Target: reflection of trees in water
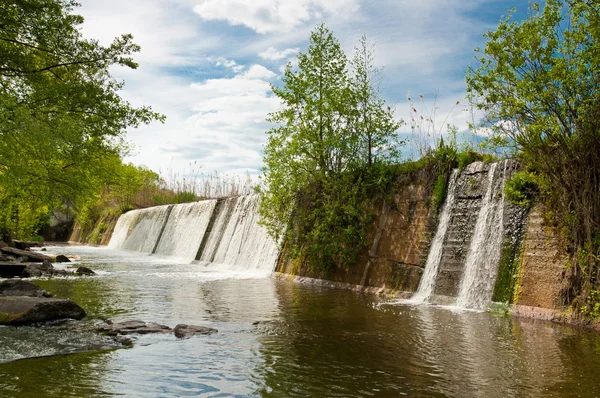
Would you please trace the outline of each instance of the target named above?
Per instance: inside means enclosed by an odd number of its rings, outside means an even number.
[[[569,372],[563,357],[570,353],[561,347],[571,338],[563,333],[557,333],[553,324],[539,323],[534,325],[515,319],[480,313],[460,313],[433,307],[388,306],[383,310],[373,310],[371,297],[342,291],[320,290],[292,284],[279,284],[280,318],[270,323],[256,325],[263,365],[255,370],[254,378],[260,386],[257,393],[263,396],[397,396],[401,393],[411,396],[467,396],[480,397],[535,396],[539,391],[553,392],[555,387],[564,381]],[[571,391],[587,392],[590,387],[571,387]]]
[[[418,357],[414,346],[419,338],[413,331],[417,330],[416,318],[409,316],[399,318],[374,309],[370,305],[373,297],[336,290],[320,290],[292,284],[278,284],[278,290],[282,317],[271,324],[258,326],[264,367],[258,370],[262,385],[258,393],[264,396],[377,396],[397,396],[400,392],[423,391],[424,387],[430,385],[432,378],[424,375],[435,369]]]

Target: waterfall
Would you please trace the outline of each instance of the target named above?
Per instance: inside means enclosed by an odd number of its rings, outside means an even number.
[[[451,218],[451,212],[454,204],[456,191],[456,183],[460,171],[456,169],[452,172],[448,186],[447,196],[442,209],[437,230],[433,239],[426,262],[425,269],[420,281],[418,289],[411,299],[411,301],[418,302],[424,302],[428,300],[432,294],[435,286],[440,262],[442,257],[443,245]]]
[[[109,247],[180,258],[189,263],[196,259],[203,265],[211,264],[211,270],[228,269],[238,271],[255,271],[261,274],[273,272],[279,253],[279,245],[267,233],[265,228],[258,224],[259,218],[258,210],[259,202],[259,195],[252,195],[216,200],[208,200],[192,203],[156,207],[131,211],[122,215],[117,222]]]
[[[424,271],[417,291],[409,301],[418,303],[431,302],[439,304],[453,304],[458,307],[481,310],[491,303],[504,244],[508,240],[514,247],[520,226],[505,225],[505,220],[518,219],[519,210],[504,201],[503,189],[506,181],[519,165],[513,161],[506,160],[487,165],[482,162],[473,163],[464,169],[454,171],[449,182],[448,195],[441,212],[438,227],[431,244]]]
[[[174,205],[170,213],[154,253],[162,255],[179,257],[188,262],[194,260],[204,236],[213,212],[217,202],[216,200],[207,200],[203,201]]]
[[[264,227],[258,224],[259,218],[258,212],[259,198],[257,194],[235,198],[224,199],[215,215],[215,221],[209,236],[197,258],[203,262],[210,262],[222,264],[233,268],[241,266],[247,269],[272,272],[279,253],[279,246],[267,233]]]
[[[483,309],[491,300],[499,264],[504,235],[503,221],[504,211],[504,199],[503,190],[506,177],[506,169],[507,161],[503,161],[503,170],[499,171],[498,163],[492,164],[488,173],[488,184],[481,208],[478,215],[473,238],[471,242],[465,262],[464,271],[456,304],[459,307],[477,309]]]
[[[153,252],[159,240],[172,207],[171,205],[166,205],[143,209],[133,210],[122,215],[115,226],[115,230],[108,247],[136,251],[149,254]]]

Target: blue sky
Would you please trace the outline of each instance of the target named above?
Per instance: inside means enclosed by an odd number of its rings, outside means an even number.
[[[278,109],[280,103],[270,92],[270,83],[278,84],[284,64],[293,60],[298,52],[306,50],[311,29],[321,21],[334,32],[349,57],[362,34],[375,44],[376,64],[383,68],[382,96],[394,108],[397,119],[409,120],[411,114],[407,100],[408,93],[415,100],[421,93],[425,102],[416,104],[420,112],[436,107],[436,123],[439,127],[444,119],[464,131],[472,115],[466,108],[464,74],[469,65],[474,65],[474,48],[483,46],[483,33],[495,27],[509,9],[516,8],[518,16],[526,15],[529,1],[467,0],[385,0],[379,1],[356,0],[82,0],[77,12],[85,17],[82,34],[106,44],[121,33],[131,33],[143,50],[135,57],[141,66],[135,71],[114,67],[112,74],[126,83],[122,96],[134,105],[149,105],[168,117],[164,124],[156,123],[129,131],[127,138],[135,147],[135,155],[126,160],[143,164],[156,171],[184,174],[192,169],[206,172],[258,174],[261,166],[261,152],[269,125],[265,120],[268,113]],[[404,127],[402,132],[409,133],[410,127]]]

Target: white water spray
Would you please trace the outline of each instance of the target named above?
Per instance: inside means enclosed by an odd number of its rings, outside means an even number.
[[[456,306],[464,308],[483,309],[491,300],[498,270],[503,242],[504,230],[503,226],[504,200],[503,190],[506,177],[506,162],[505,160],[501,171],[501,179],[498,185],[498,163],[492,164],[488,173],[488,185],[477,220],[474,233],[465,262],[464,272],[461,281],[459,293],[456,302]]]
[[[425,302],[431,297],[434,289],[440,263],[442,256],[444,240],[451,220],[451,213],[454,203],[456,192],[456,184],[459,174],[459,169],[454,169],[449,180],[447,195],[440,217],[439,224],[432,242],[425,266],[424,272],[421,278],[417,292],[413,296],[410,301],[418,303]]]

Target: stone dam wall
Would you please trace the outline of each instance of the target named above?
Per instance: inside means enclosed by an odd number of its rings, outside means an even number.
[[[384,201],[377,206],[375,219],[368,238],[368,248],[359,257],[357,264],[351,267],[338,267],[329,274],[320,273],[310,269],[308,265],[286,260],[284,255],[281,256],[276,271],[285,274],[308,278],[322,279],[353,287],[368,288],[380,288],[409,293],[417,290],[427,257],[431,240],[437,224],[437,216],[430,202],[432,182],[423,176],[417,176],[405,184],[399,185],[390,202]]]
[[[419,175],[408,183],[397,187],[393,196],[393,202],[380,203],[376,208],[376,218],[368,239],[369,249],[364,252],[355,266],[340,267],[327,274],[313,270],[306,264],[288,260],[282,254],[276,269],[279,278],[294,278],[303,282],[376,292],[383,291],[407,298],[417,292],[440,216],[431,205],[431,180]],[[486,229],[500,229],[495,269],[498,276],[492,283],[493,300],[513,304],[518,315],[551,318],[564,309],[561,293],[564,287],[565,271],[568,267],[569,257],[561,247],[556,229],[544,223],[542,215],[543,211],[539,206],[529,211],[503,200],[496,225],[488,225]],[[496,164],[496,178],[489,175],[492,165],[479,162],[470,165],[459,174],[456,181],[456,193],[443,243],[433,294],[430,301],[445,304],[456,304],[469,253],[479,249],[471,247],[477,233],[477,225],[488,186],[497,198],[503,195],[503,184],[520,166],[514,161]],[[479,254],[482,264],[488,259]]]
[[[519,167],[515,161],[504,161],[496,164],[474,163],[459,172],[455,179],[453,196],[439,254],[432,294],[426,301],[443,304],[460,304],[460,297],[471,256],[477,255],[476,259],[495,275],[487,281],[477,281],[473,286],[480,288],[485,284],[493,284],[493,297],[485,300],[514,304],[514,311],[520,315],[551,318],[564,309],[562,294],[565,287],[565,275],[569,265],[569,257],[561,247],[558,233],[554,227],[543,222],[543,209],[538,206],[530,211],[514,206],[503,198],[503,184]],[[431,249],[441,216],[432,206],[432,177],[421,172],[398,182],[392,196],[374,205],[375,218],[368,237],[368,245],[354,266],[340,266],[326,274],[297,261],[286,259],[284,249],[274,270],[280,278],[293,278],[312,283],[374,292],[383,291],[407,298],[418,292]],[[198,242],[182,245],[193,247],[192,259],[196,250],[203,254],[195,260],[235,264],[249,260],[247,254],[240,259],[234,258],[223,249],[232,242],[245,247],[243,253],[254,253],[253,267],[262,262],[262,251],[249,228],[238,228],[238,221],[256,214],[257,200],[230,199],[202,205],[179,205],[169,217],[173,224],[161,227],[166,231],[151,252],[181,256],[182,239],[167,231],[172,230],[187,238],[204,235]],[[119,216],[105,214],[86,229],[75,226],[70,241],[106,245],[110,241]],[[486,234],[497,229],[495,244],[499,248],[478,253],[483,226]],[[136,229],[123,229],[131,241]],[[144,224],[142,242],[152,227]],[[140,212],[151,214],[159,210],[154,208]],[[195,224],[202,223],[202,231],[197,233]],[[497,203],[495,213],[490,211],[492,202]],[[134,224],[140,227],[143,223],[138,220]]]

